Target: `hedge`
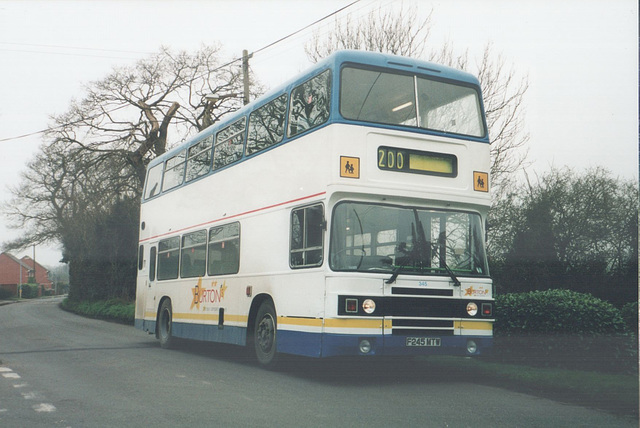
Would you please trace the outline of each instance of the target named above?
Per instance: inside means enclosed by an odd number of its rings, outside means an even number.
[[[497,334],[509,335],[514,334],[522,335],[537,334],[621,334],[625,332],[625,323],[620,311],[611,304],[593,296],[568,290],[556,289],[544,291],[537,291],[500,295],[496,296],[496,318],[495,329]]]
[[[135,303],[129,301],[118,299],[112,299],[104,301],[94,301],[96,302],[83,301],[77,302],[66,297],[60,305],[65,310],[93,318],[109,320],[132,325],[134,324]]]
[[[489,358],[497,361],[537,366],[622,372],[637,372],[637,339],[632,330],[627,329],[620,310],[609,303],[590,295],[567,290],[556,289],[552,290],[498,295],[495,300],[495,330],[494,349]]]
[[[638,332],[638,320],[639,316],[638,309],[638,301],[630,302],[626,304],[622,307],[621,312],[623,318],[626,324],[628,331],[633,332]]]
[[[21,288],[22,290],[21,297],[25,299],[35,298],[38,297],[39,286],[34,284],[22,284]]]

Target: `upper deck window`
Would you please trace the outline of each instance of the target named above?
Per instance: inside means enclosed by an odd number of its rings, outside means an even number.
[[[246,124],[246,119],[243,117],[217,133],[214,152],[213,169],[218,169],[235,162],[241,159],[244,147]]]
[[[184,149],[175,156],[167,160],[164,173],[162,190],[166,191],[182,184],[184,180],[186,153]]]
[[[329,113],[331,86],[330,70],[326,71],[300,85],[293,89],[290,100],[288,136],[292,137],[325,123],[329,117]]]
[[[146,182],[144,194],[144,198],[147,199],[151,198],[159,194],[161,190],[161,184],[163,173],[163,163],[156,165],[149,169]]]
[[[287,102],[287,95],[283,94],[251,113],[249,120],[248,133],[248,139],[246,149],[246,154],[250,155],[265,149],[282,141],[284,134],[284,130],[285,114]]]
[[[209,172],[211,161],[211,157],[213,140],[213,136],[209,136],[188,149],[188,157],[186,171],[186,181],[190,181]]]
[[[342,70],[340,96],[340,113],[348,119],[394,125],[418,127],[441,132],[459,134],[475,137],[484,137],[485,133],[478,93],[474,88],[441,81],[431,80],[408,75],[347,67]]]

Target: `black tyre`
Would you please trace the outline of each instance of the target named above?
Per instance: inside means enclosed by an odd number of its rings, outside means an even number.
[[[158,325],[157,329],[161,347],[167,349],[171,349],[174,345],[175,340],[172,335],[172,307],[170,299],[165,299],[161,305],[158,317]]]
[[[255,321],[253,333],[253,346],[256,358],[261,366],[271,369],[275,368],[278,359],[277,348],[277,321],[275,309],[271,301],[266,301],[261,304],[258,310]]]

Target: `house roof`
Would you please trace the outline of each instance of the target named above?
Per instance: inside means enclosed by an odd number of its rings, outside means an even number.
[[[4,252],[0,254],[2,254],[8,257],[20,265],[24,268],[28,270],[33,269],[33,264],[31,265],[26,264],[26,263],[10,254],[11,253]],[[36,264],[38,264],[37,261]]]

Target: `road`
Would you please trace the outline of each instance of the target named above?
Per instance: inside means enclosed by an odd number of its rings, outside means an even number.
[[[516,427],[637,426],[637,420],[484,385],[454,380],[445,373],[435,373],[417,364],[367,363],[350,361],[291,359],[282,371],[272,372],[258,368],[238,347],[184,342],[179,350],[162,350],[153,337],[132,327],[81,317],[58,309],[59,298],[0,306],[0,427],[178,427],[182,426],[259,427],[469,427],[473,426]]]

